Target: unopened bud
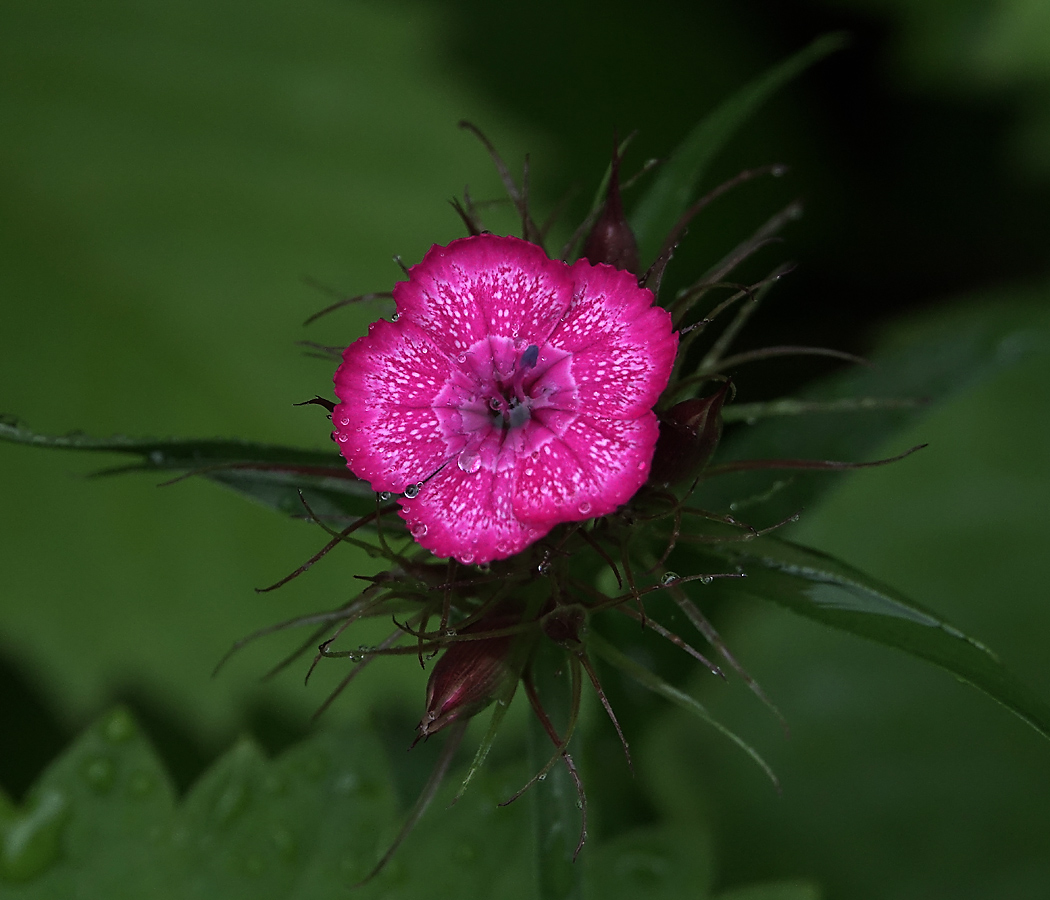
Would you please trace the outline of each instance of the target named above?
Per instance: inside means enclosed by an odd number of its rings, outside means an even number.
[[[482,710],[500,694],[514,675],[508,661],[513,635],[474,640],[452,641],[435,665],[427,685],[426,711],[418,726],[419,738],[425,738],[460,719],[471,717]],[[516,624],[516,620],[503,617],[497,620],[483,620],[460,633],[492,631]]]
[[[690,399],[675,405],[660,417],[660,432],[651,468],[650,481],[665,487],[696,477],[710,461],[721,437],[723,424],[721,412],[731,384],[727,380],[717,392],[707,397]]]
[[[619,188],[619,153],[614,149],[606,200],[601,213],[584,244],[583,257],[593,264],[605,263],[638,275],[639,255],[637,241],[624,213]]]

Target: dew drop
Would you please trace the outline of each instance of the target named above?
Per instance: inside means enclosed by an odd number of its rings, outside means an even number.
[[[135,724],[127,710],[118,709],[111,714],[102,726],[102,733],[104,738],[111,743],[122,743],[132,738],[135,733]]]
[[[273,844],[281,857],[288,862],[294,860],[297,854],[297,843],[293,833],[287,827],[279,826],[274,831],[272,835]]]
[[[428,526],[424,523],[417,523],[411,527],[410,531],[414,537],[419,538],[426,536],[428,532]]]
[[[525,467],[524,472],[525,476],[531,476],[534,474],[534,470],[530,467]]]
[[[468,553],[460,557],[460,562],[466,565],[469,565],[473,563],[475,558],[473,554]]]
[[[551,565],[549,561],[544,560],[537,566],[537,570],[540,574],[544,575],[548,574],[551,570]]]
[[[583,515],[586,515],[590,513],[592,507],[590,503],[585,501],[578,504],[578,512]]]
[[[408,485],[404,491],[404,496],[409,499],[413,499],[418,496],[422,487],[422,483],[415,483],[417,484]]]
[[[379,500],[384,502],[390,499],[392,493],[385,491],[378,493]]]
[[[249,791],[247,786],[243,781],[232,779],[219,795],[212,808],[213,816],[217,822],[224,825],[229,823],[236,818],[245,809],[249,801]]]
[[[671,585],[678,581],[680,577],[677,573],[669,571],[662,576],[661,583],[665,586]]]
[[[714,579],[712,575],[702,575],[699,580],[703,584],[707,585],[712,583]]]
[[[640,461],[637,465],[637,471],[644,471],[647,467],[647,463],[644,461]]]
[[[391,315],[390,320],[392,322],[397,322],[399,319],[399,314],[396,312]]]
[[[461,364],[466,362],[466,353],[461,353],[457,355],[457,361]]]
[[[112,760],[107,756],[97,754],[87,757],[84,761],[81,768],[81,772],[92,788],[99,793],[105,793],[112,787],[115,777],[115,766]]]
[[[348,441],[348,436],[344,433],[340,433],[336,436],[339,442],[344,443]]]
[[[538,782],[539,781],[545,781],[548,774],[544,773],[540,773],[537,777]]]
[[[350,422],[349,418],[347,417],[342,417],[340,420],[340,424],[343,426],[348,426]]]
[[[481,468],[481,462],[479,454],[471,450],[465,450],[458,455],[457,463],[460,469],[467,474],[474,474]]]
[[[151,793],[156,784],[156,779],[151,773],[139,770],[133,773],[130,779],[129,784],[130,791],[136,796],[143,797]]]

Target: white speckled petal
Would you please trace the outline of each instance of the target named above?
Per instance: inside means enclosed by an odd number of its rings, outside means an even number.
[[[426,483],[416,500],[401,499],[401,515],[418,543],[439,556],[452,557],[465,564],[478,563],[505,558],[519,552],[547,533],[557,523],[524,523],[515,515],[513,499],[514,470],[495,471],[484,467],[469,475],[452,462]]]
[[[485,235],[453,241],[447,247],[433,246],[420,263],[409,270],[410,280],[396,284],[393,292],[400,318],[420,325],[453,359],[489,335],[516,338],[525,345],[543,343],[562,316],[572,297],[572,277],[568,265],[548,258],[538,246],[517,238]]]
[[[336,394],[343,402],[333,410],[334,437],[351,470],[378,491],[403,492],[406,486],[426,479],[449,459],[452,452],[433,406],[434,399],[452,379],[452,365],[420,329],[405,324],[380,321],[371,326],[369,334],[348,347],[335,377]]]
[[[633,496],[648,477],[651,460],[659,430],[655,413],[649,412],[633,420],[610,420],[581,415],[568,425],[560,436],[549,441],[536,452],[525,457],[521,465],[514,502],[516,516],[527,522],[557,521],[574,521],[611,513]]]

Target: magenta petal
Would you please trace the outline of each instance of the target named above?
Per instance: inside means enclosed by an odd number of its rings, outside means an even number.
[[[575,521],[611,513],[632,497],[646,480],[658,434],[658,422],[652,411],[634,420],[613,420],[581,415],[568,425],[561,436],[549,441],[538,451],[526,456],[521,466],[514,502],[514,511],[524,522]]]
[[[628,273],[582,261],[571,266],[548,259],[539,247],[514,238],[481,235],[433,248],[393,291],[400,315],[397,322],[379,322],[347,351],[336,375],[336,393],[343,402],[333,411],[334,435],[351,469],[379,491],[404,492],[411,484],[423,485],[417,496],[400,498],[403,517],[418,542],[435,553],[472,564],[513,556],[547,533],[555,524],[609,514],[631,498],[647,479],[659,429],[652,409],[669,378],[678,342],[669,316]]]
[[[370,334],[348,347],[335,377],[336,393],[343,401],[333,412],[334,437],[350,468],[377,491],[402,492],[409,485],[425,480],[448,460],[451,451],[442,434],[437,412],[433,408],[433,400],[451,379],[450,364],[421,330],[380,320],[370,328]]]
[[[452,462],[426,483],[416,500],[401,499],[401,515],[418,543],[439,556],[452,557],[465,564],[480,563],[512,556],[547,533],[554,524],[525,524],[514,514],[513,493],[513,476],[511,472],[497,472],[483,468],[469,475]]]
[[[454,241],[446,247],[433,246],[419,264],[409,270],[410,281],[396,284],[393,292],[400,318],[420,325],[454,359],[479,341],[492,336],[519,338],[530,343],[543,343],[572,301],[572,284],[569,267],[549,259],[538,246],[516,238],[483,235]]]
[[[575,289],[573,305],[550,337],[550,345],[572,354],[572,375],[577,385],[578,408],[593,415],[621,418],[631,418],[651,409],[668,382],[677,347],[677,335],[673,330],[670,314],[662,308],[652,306],[652,293],[638,288],[632,275],[605,265],[592,266],[582,259],[573,266]]]

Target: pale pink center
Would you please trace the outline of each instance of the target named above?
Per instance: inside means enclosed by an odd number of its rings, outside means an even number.
[[[563,432],[565,418],[577,412],[577,389],[570,370],[571,353],[501,336],[490,336],[477,342],[456,358],[458,365],[432,403],[450,456],[464,473],[472,474],[482,469],[498,472],[511,468],[526,454],[537,454],[541,447]]]

